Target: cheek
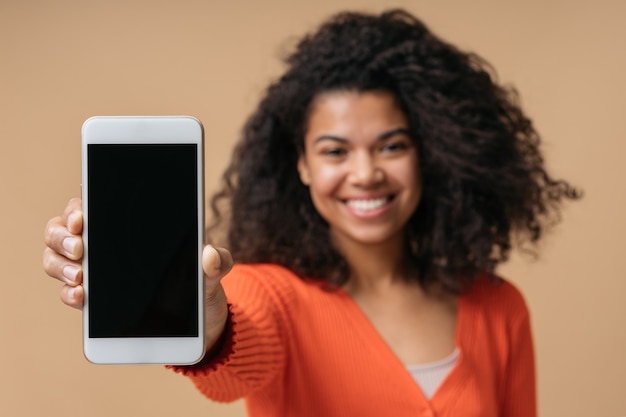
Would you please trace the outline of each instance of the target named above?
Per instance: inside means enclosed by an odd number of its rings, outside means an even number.
[[[412,199],[419,201],[422,189],[421,182],[421,177],[416,162],[412,161],[411,162],[407,161],[407,163],[394,166],[388,169],[388,173],[393,176],[393,177],[397,183],[402,185],[403,188],[409,191]]]
[[[325,195],[330,195],[338,189],[342,182],[344,176],[341,169],[335,166],[324,164],[313,164],[310,171],[311,181],[310,188],[312,194]]]

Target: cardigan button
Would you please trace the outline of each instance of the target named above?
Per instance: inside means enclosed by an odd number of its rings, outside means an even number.
[[[421,417],[435,417],[435,416],[434,412],[430,409],[424,409],[421,414]]]

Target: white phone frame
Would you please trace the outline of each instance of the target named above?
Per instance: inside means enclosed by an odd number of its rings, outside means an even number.
[[[204,281],[201,263],[204,240],[204,136],[202,124],[195,118],[188,116],[96,116],[85,121],[82,127],[82,180],[84,256],[83,261],[83,283],[85,294],[85,300],[83,310],[83,351],[87,360],[96,364],[156,364],[191,365],[202,359],[205,353],[204,320]],[[198,275],[198,336],[186,337],[89,338],[89,261],[88,257],[89,239],[88,184],[87,178],[88,172],[87,144],[155,144],[177,143],[192,143],[198,145],[197,157],[198,187],[197,191],[198,217],[198,240],[197,245]]]

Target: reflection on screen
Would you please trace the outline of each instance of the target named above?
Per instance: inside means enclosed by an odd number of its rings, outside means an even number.
[[[197,144],[156,144],[144,145],[122,144],[89,144],[88,149],[88,275],[89,338],[118,337],[193,337],[198,335],[197,274],[198,263],[197,244],[198,240],[197,171],[196,165]]]

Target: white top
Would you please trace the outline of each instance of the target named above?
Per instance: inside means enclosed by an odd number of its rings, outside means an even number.
[[[459,355],[459,350],[456,348],[449,356],[437,361],[425,364],[415,365],[411,365],[406,368],[420,387],[424,395],[428,399],[430,399],[441,384],[457,363]]]

